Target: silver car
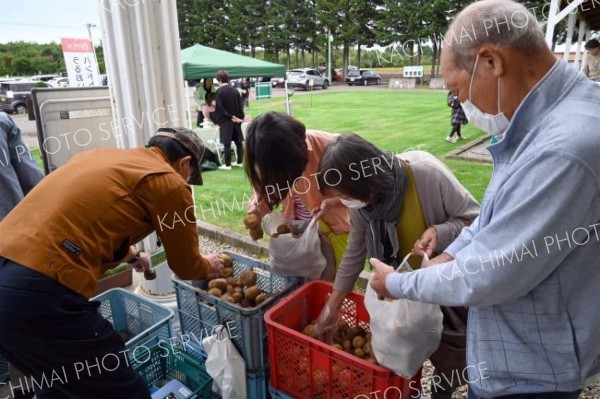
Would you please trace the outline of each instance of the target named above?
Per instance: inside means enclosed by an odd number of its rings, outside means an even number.
[[[289,87],[301,87],[306,90],[310,90],[311,88],[320,87],[323,89],[327,89],[330,83],[326,77],[321,75],[317,70],[309,68],[304,68],[300,69],[296,69],[292,70],[288,73],[287,83]]]

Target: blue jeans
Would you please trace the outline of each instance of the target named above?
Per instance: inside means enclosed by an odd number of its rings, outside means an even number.
[[[577,399],[582,391],[580,390],[575,392],[553,392],[541,393],[521,394],[501,396],[494,397],[494,399]],[[469,387],[467,399],[481,399],[475,395]]]
[[[16,392],[19,386],[26,392],[35,391],[37,399],[63,399],[72,398],[101,399],[111,398],[150,399],[149,392],[140,376],[129,366],[123,340],[115,331],[111,323],[105,320],[98,312],[99,302],[89,300],[42,274],[6,259],[0,256],[0,354],[21,371],[26,377],[12,382],[12,387]]]

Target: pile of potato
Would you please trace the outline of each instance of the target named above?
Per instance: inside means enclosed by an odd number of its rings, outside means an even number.
[[[247,214],[244,218],[243,222],[246,228],[250,231],[250,235],[253,240],[258,240],[262,238],[264,234],[261,224],[261,219],[257,215],[253,214]]]
[[[354,355],[360,358],[368,361],[374,364],[378,364],[371,346],[371,333],[367,332],[364,328],[357,326],[351,328],[345,320],[341,319],[338,323],[338,328],[333,338],[334,343],[333,347]],[[312,337],[316,321],[313,321],[303,329],[302,333]]]
[[[222,253],[218,255],[223,261],[224,267],[218,277],[211,279],[208,283],[208,294],[229,303],[246,308],[258,306],[268,299],[268,295],[262,292],[261,288],[256,283],[256,274],[250,269],[245,270],[235,278],[233,276],[233,260],[228,254]]]

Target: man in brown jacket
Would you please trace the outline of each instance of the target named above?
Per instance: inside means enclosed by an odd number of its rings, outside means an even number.
[[[186,279],[201,279],[223,267],[216,255],[202,256],[199,251],[191,190],[189,184],[202,184],[199,168],[205,146],[192,131],[181,128],[163,128],[149,141],[148,148],[93,150],[76,155],[66,164],[49,175],[27,195],[0,224],[0,354],[30,377],[20,384],[36,392],[38,398],[150,398],[144,382],[129,366],[123,340],[115,331],[111,323],[102,318],[97,309],[100,303],[88,300],[94,293],[96,281],[105,271],[125,261],[147,269],[148,255],[136,253],[131,246],[155,230],[164,245],[169,265],[179,277]]]

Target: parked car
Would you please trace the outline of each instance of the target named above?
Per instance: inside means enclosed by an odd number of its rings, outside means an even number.
[[[53,79],[59,78],[59,75],[51,74],[47,74],[43,75],[36,75],[30,78],[32,79],[29,80],[34,81],[41,81],[46,82]]]
[[[354,85],[362,85],[366,86],[369,84],[374,84],[379,85],[381,81],[381,76],[368,69],[361,69],[359,70],[354,70],[349,72],[346,79],[346,83],[351,86]]]
[[[0,110],[8,113],[27,114],[27,99],[31,97],[31,90],[36,83],[36,81],[19,80],[17,81],[4,81],[0,82]]]
[[[56,88],[68,87],[69,83],[69,81],[67,77],[58,77],[60,78],[55,78],[50,80],[46,82],[49,86]]]
[[[288,75],[288,87],[301,87],[306,90],[310,90],[310,81],[313,80],[313,88],[320,87],[324,89],[328,88],[330,83],[326,76],[321,76],[317,70],[308,68],[304,68],[302,69],[295,69],[290,71]]]
[[[285,86],[285,78],[281,77],[273,77],[271,80],[271,84],[273,88],[284,88]]]

